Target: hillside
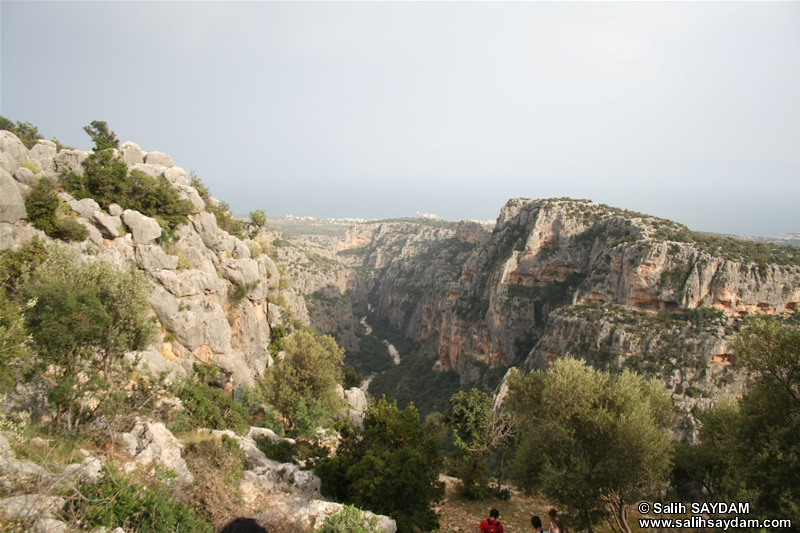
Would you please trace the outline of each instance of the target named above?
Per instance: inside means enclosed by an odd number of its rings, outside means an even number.
[[[291,218],[282,232],[269,227],[270,220],[237,220],[200,180],[176,165],[167,153],[145,150],[130,141],[89,152],[65,149],[42,139],[28,148],[11,131],[0,131],[0,526],[66,531],[66,522],[146,530],[129,517],[110,517],[97,510],[113,506],[115,485],[136,488],[127,498],[145,510],[167,501],[169,518],[206,533],[244,510],[264,522],[306,532],[343,509],[323,496],[361,503],[381,516],[380,531],[410,531],[422,520],[428,530],[438,521],[432,508],[441,489],[439,473],[465,475],[479,462],[492,472],[525,455],[525,441],[509,437],[536,429],[526,426],[537,414],[525,381],[552,376],[543,370],[575,371],[608,384],[619,382],[624,398],[660,397],[666,391],[670,406],[653,399],[653,414],[638,412],[656,434],[664,464],[650,490],[684,491],[683,471],[693,461],[676,455],[679,466],[668,476],[673,446],[668,437],[694,450],[702,442],[703,418],[726,398],[748,398],[752,373],[734,349],[764,316],[794,332],[800,299],[800,248],[693,232],[677,223],[578,199],[513,199],[503,206],[493,228],[474,222],[390,218],[353,224]],[[483,408],[487,418],[516,428],[491,446],[488,443],[466,474],[455,436],[461,429],[453,406],[458,391],[470,391],[466,418]],[[481,499],[474,506],[502,506],[521,529],[527,504],[543,511],[547,500],[514,494],[511,503],[497,503],[485,489],[491,477],[485,470],[478,486]],[[456,499],[450,486],[442,526],[453,529],[458,519],[478,516],[461,493]],[[415,461],[431,480],[385,483]],[[653,379],[655,389],[639,385],[640,376]],[[383,395],[399,404],[367,402]],[[590,509],[597,517],[611,518],[602,508]],[[368,490],[359,476],[372,475]],[[578,430],[591,424],[577,416]],[[41,512],[29,513],[46,496]]]

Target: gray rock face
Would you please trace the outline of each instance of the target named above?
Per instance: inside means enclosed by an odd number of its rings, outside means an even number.
[[[120,146],[119,151],[122,159],[129,167],[135,165],[144,163],[144,153],[138,144],[128,141],[127,141]]]
[[[217,237],[221,232],[217,225],[215,216],[211,213],[207,212],[203,212],[190,216],[189,219],[192,223],[196,232],[197,232],[203,241],[204,245],[209,248],[214,249],[217,243]]]
[[[164,166],[169,168],[174,166],[174,163],[171,157],[167,154],[162,152],[156,151],[152,151],[145,154],[144,160],[146,164],[157,165]]]
[[[88,232],[88,238],[92,243],[97,244],[101,244],[103,241],[103,237],[99,230],[89,221],[81,217],[77,217],[77,222],[86,228]]]
[[[122,207],[115,203],[113,203],[109,205],[108,210],[109,215],[113,216],[114,217],[120,217],[123,211]]]
[[[170,167],[164,172],[164,176],[171,184],[178,185],[189,186],[190,182],[189,177],[187,173],[183,168],[177,167]]]
[[[54,159],[57,153],[57,148],[55,142],[48,140],[39,140],[29,151],[29,157],[38,161],[42,171],[49,172],[55,171],[55,166]]]
[[[17,186],[17,183],[5,169],[0,168],[0,223],[8,223],[12,224],[26,217],[26,211],[23,199]],[[1,130],[0,133],[8,133]]]
[[[138,212],[133,210],[124,210],[120,218],[130,232],[135,242],[143,244],[150,244],[161,235],[161,228],[157,221]]]
[[[62,174],[73,172],[77,175],[82,176],[84,175],[84,170],[82,163],[91,152],[87,152],[78,150],[68,150],[64,149],[54,156],[55,169],[57,173]]]
[[[135,255],[136,259],[144,270],[150,271],[159,270],[173,270],[177,269],[178,257],[168,255],[160,246],[139,244],[135,248]]]
[[[0,130],[0,151],[5,157],[0,160],[0,167],[12,174],[21,163],[29,159],[28,151],[20,139],[12,133],[6,130]]]
[[[180,198],[189,200],[194,207],[196,213],[205,210],[205,203],[195,189],[191,186],[175,183],[174,186],[177,190]]]
[[[79,480],[81,484],[86,484],[93,485],[99,482],[103,477],[102,471],[104,464],[100,459],[93,457],[87,457],[82,461]]]
[[[6,517],[11,519],[26,520],[34,520],[40,518],[49,518],[55,515],[63,506],[65,502],[64,498],[58,497],[50,497],[37,494],[11,497],[0,500],[0,513]]]
[[[35,181],[35,176],[32,170],[24,167],[18,167],[14,172],[14,179],[18,182],[26,185],[30,187],[34,185]]]
[[[208,360],[215,354],[227,354],[230,348],[231,330],[224,311],[221,305],[202,296],[183,298],[179,300],[162,287],[156,286],[151,296],[151,303],[158,319],[168,330],[174,332],[179,342],[189,350],[202,359]]]
[[[95,211],[91,218],[95,225],[102,235],[104,237],[108,239],[116,239],[119,235],[119,227],[121,224],[121,220],[119,216],[109,216],[99,211]]]
[[[163,177],[167,169],[167,167],[161,165],[145,164],[136,164],[129,167],[129,170],[132,171],[136,170],[141,172],[151,177],[156,178]]]
[[[69,530],[67,524],[61,521],[50,518],[38,518],[33,525],[33,533],[67,533]]]
[[[129,472],[138,467],[149,468],[157,464],[177,473],[179,480],[183,483],[189,483],[193,482],[193,477],[181,455],[181,445],[171,432],[161,423],[150,423],[137,418],[134,428],[128,433],[123,434],[121,438],[122,447],[128,453],[134,457],[134,462],[126,464],[125,467]]]
[[[48,480],[50,476],[42,467],[28,460],[19,460],[12,458],[0,459],[0,493],[6,494],[10,494],[22,492],[28,492],[35,489],[44,481]]]
[[[8,441],[4,435],[0,434],[0,460],[12,460],[15,458],[15,454]]]

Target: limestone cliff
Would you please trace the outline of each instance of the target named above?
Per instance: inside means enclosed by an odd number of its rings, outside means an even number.
[[[554,358],[571,353],[603,367],[633,367],[664,380],[686,412],[703,407],[722,390],[736,395],[742,380],[731,368],[733,357],[728,348],[744,316],[793,313],[800,300],[800,250],[791,247],[757,243],[697,233],[673,222],[585,201],[520,199],[507,202],[491,231],[472,223],[450,224],[413,220],[376,222],[356,225],[338,245],[336,260],[357,273],[366,291],[371,320],[384,321],[405,335],[437,369],[458,371],[463,385],[478,382],[486,367],[543,367]]]
[[[89,239],[71,245],[84,254],[101,257],[121,269],[134,265],[145,272],[152,283],[151,304],[161,330],[159,342],[141,354],[145,363],[155,370],[168,369],[186,371],[195,361],[214,362],[236,383],[249,383],[266,368],[270,361],[268,346],[271,340],[271,330],[282,320],[281,311],[276,305],[280,276],[276,265],[264,251],[269,245],[269,235],[262,232],[254,240],[237,238],[220,229],[214,214],[206,210],[205,202],[190,183],[187,172],[174,165],[171,157],[161,152],[146,152],[133,142],[125,142],[116,152],[129,166],[157,179],[166,179],[182,198],[189,200],[195,211],[176,229],[174,238],[162,238],[162,230],[157,221],[133,210],[124,210],[112,203],[105,212],[91,197],[78,201],[65,193],[58,194],[78,221],[89,230]],[[84,173],[82,163],[90,153],[73,150],[56,151],[52,141],[41,141],[29,151],[10,131],[0,132],[0,249],[17,249],[35,237],[47,241],[53,240],[26,222],[24,198],[37,178],[46,177],[59,180],[68,172]]]

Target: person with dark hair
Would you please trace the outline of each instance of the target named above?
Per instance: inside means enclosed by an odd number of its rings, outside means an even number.
[[[531,517],[531,523],[537,533],[543,533],[542,522],[539,516],[535,515]]]
[[[496,509],[491,509],[489,518],[482,521],[479,527],[480,531],[484,533],[504,533],[503,526],[498,520],[499,516],[499,511]]]
[[[557,516],[557,511],[554,507],[548,512],[550,519],[548,527],[549,533],[569,533],[568,529]]]
[[[257,520],[250,518],[236,518],[226,525],[219,533],[267,533],[267,530],[258,524]]]

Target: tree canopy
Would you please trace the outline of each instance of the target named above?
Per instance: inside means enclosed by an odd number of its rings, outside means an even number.
[[[389,404],[384,397],[371,402],[366,412],[363,429],[343,427],[342,440],[335,457],[324,459],[316,469],[323,482],[323,492],[345,502],[376,513],[388,515],[396,520],[399,532],[428,531],[438,528],[438,517],[430,506],[444,495],[444,487],[437,479],[442,464],[441,446],[435,437],[426,436],[417,411],[411,402],[402,412],[397,407],[396,402]]]
[[[754,320],[733,345],[736,362],[753,372],[749,388],[738,401],[726,400],[704,414],[698,443],[687,449],[682,465],[689,478],[699,483],[710,493],[722,499],[752,502],[754,513],[763,519],[777,517],[800,521],[800,329],[776,318]]]
[[[274,362],[267,370],[263,379],[263,385],[269,402],[285,420],[285,429],[300,436],[309,437],[323,419],[331,417],[340,407],[341,401],[336,391],[336,386],[341,383],[344,352],[331,336],[321,336],[312,330],[303,328],[291,335],[281,339],[282,353],[277,356]]]
[[[515,476],[520,486],[528,491],[542,493],[573,513],[578,527],[590,529],[603,518],[616,531],[630,532],[627,520],[628,503],[663,488],[670,470],[672,446],[667,431],[670,420],[671,404],[662,384],[646,381],[638,375],[627,371],[615,376],[588,367],[581,361],[567,357],[557,361],[546,371],[535,371],[524,377],[512,376],[509,401],[519,427],[521,445],[515,461]]]

